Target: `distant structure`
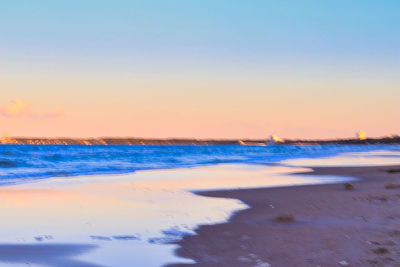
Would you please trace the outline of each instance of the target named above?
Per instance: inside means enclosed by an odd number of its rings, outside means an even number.
[[[284,141],[276,135],[274,134],[270,136],[270,143],[272,144],[283,143]]]
[[[2,138],[0,138],[0,143],[3,143],[4,144],[9,142],[10,140],[9,135],[7,133],[3,133]]]
[[[367,139],[366,134],[364,131],[360,130],[356,135],[359,140],[365,140]]]

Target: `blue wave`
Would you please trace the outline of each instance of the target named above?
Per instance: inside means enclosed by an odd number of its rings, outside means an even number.
[[[400,145],[329,145],[299,146],[291,145],[262,147],[258,146],[217,145],[205,146],[162,145],[158,146],[152,145],[137,146],[121,145],[117,146],[49,145],[0,145],[0,184],[16,183],[28,178],[65,177],[69,176],[134,172],[138,170],[159,169],[191,167],[224,163],[273,163],[288,159],[303,158],[315,158],[332,156],[347,152],[365,152],[377,150],[385,150],[400,151]]]

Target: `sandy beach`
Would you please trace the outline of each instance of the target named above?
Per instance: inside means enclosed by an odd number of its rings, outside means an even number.
[[[0,187],[0,209],[2,213],[0,243],[0,266],[107,266],[120,267],[143,266],[220,266],[224,264],[228,266],[398,266],[400,261],[400,211],[398,207],[400,200],[400,174],[398,166],[382,167],[316,167],[312,168],[256,164],[221,164],[212,166],[163,170],[152,170],[120,175],[101,175],[44,179]],[[324,162],[332,163],[346,158],[325,158]],[[382,157],[381,161],[369,157],[367,161],[385,162],[388,158]],[[313,160],[317,165],[323,161]]]
[[[400,266],[400,188],[396,188],[395,184],[400,184],[400,172],[394,171],[400,166],[390,166],[386,167],[335,167],[315,168],[311,175],[340,175],[356,177],[360,180],[351,182],[354,188],[345,188],[344,184],[333,184],[259,189],[214,191],[197,193],[209,197],[238,199],[251,207],[238,212],[226,223],[202,226],[196,230],[196,235],[188,236],[176,243],[181,247],[176,251],[177,255],[195,260],[198,266],[255,266],[259,267],[276,266],[282,267],[295,266]],[[389,184],[394,184],[393,188],[385,188]],[[183,263],[169,266],[185,266]]]
[[[234,211],[246,209],[246,205],[238,200],[233,199],[205,197],[192,193],[193,189],[206,191],[218,188],[237,188],[311,184],[337,181],[338,177],[330,177],[326,182],[315,176],[301,175],[295,176],[290,173],[310,170],[306,168],[297,168],[278,166],[235,164],[220,164],[222,165],[163,170],[152,170],[126,174],[52,178],[38,180],[32,179],[19,184],[0,186],[0,209],[2,213],[0,240],[0,266],[97,266],[129,267],[134,266],[162,266],[169,263],[194,263],[192,261],[174,256],[174,251],[178,246],[170,243],[192,233],[201,225],[210,225],[226,222]]]

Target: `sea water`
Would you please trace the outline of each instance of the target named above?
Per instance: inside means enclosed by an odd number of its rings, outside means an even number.
[[[131,146],[127,145],[104,146],[100,145],[87,146],[81,145],[0,145],[0,184],[18,183],[31,180],[52,177],[68,177],[81,175],[129,173],[141,170],[181,168],[230,163],[241,163],[258,164],[275,163],[285,160],[322,158],[339,155],[345,153],[353,153],[377,151],[400,151],[400,146],[394,145],[321,145],[303,146],[287,145],[263,146],[215,145],[208,146],[190,145],[135,145]]]

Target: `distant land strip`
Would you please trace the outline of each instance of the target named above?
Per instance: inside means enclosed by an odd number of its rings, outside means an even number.
[[[389,137],[373,138],[359,139],[355,138],[351,139],[328,139],[324,140],[292,139],[281,139],[277,142],[271,139],[182,139],[177,138],[163,139],[133,138],[37,138],[15,137],[0,138],[0,144],[5,144],[48,145],[52,144],[57,145],[246,145],[255,146],[280,145],[317,145],[340,144],[366,144],[400,144],[400,136],[391,136]]]

